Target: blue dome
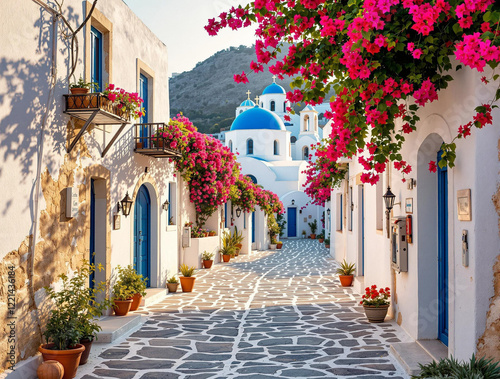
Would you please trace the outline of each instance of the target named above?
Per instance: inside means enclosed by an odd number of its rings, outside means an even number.
[[[276,115],[272,112],[268,110],[256,106],[238,115],[231,125],[231,131],[236,130],[266,129],[269,130],[286,130],[282,120]]]
[[[264,95],[267,94],[286,94],[286,92],[283,87],[275,83],[273,83],[271,84],[265,88],[262,94]]]
[[[255,106],[255,104],[252,100],[248,99],[246,100],[240,104],[240,107],[248,106],[251,107]]]

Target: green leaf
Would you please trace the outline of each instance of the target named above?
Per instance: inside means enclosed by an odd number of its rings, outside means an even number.
[[[457,35],[462,33],[463,31],[463,30],[457,22],[456,24],[454,24],[452,28],[455,33],[456,35],[457,33]]]
[[[485,22],[489,22],[491,19],[491,13],[492,12],[488,11],[483,15],[483,21]]]

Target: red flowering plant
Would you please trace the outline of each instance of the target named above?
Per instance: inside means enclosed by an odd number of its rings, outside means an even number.
[[[231,202],[235,207],[240,207],[243,212],[249,213],[254,211],[256,203],[255,193],[255,185],[248,176],[245,176],[240,174],[234,185],[232,186],[230,196]]]
[[[269,71],[281,78],[293,75],[292,92],[287,93],[287,99],[292,102],[304,102],[312,105],[323,102],[325,95],[333,88],[337,94],[330,99],[330,110],[324,114],[333,122],[324,157],[336,163],[342,157],[357,158],[365,169],[360,181],[373,184],[377,183],[389,160],[394,161],[394,167],[406,175],[413,169],[403,158],[401,151],[406,135],[415,132],[419,119],[417,109],[438,99],[438,92],[443,89],[453,80],[452,69],[458,70],[466,66],[482,72],[487,64],[494,70],[500,60],[499,38],[500,2],[492,0],[355,0],[345,1],[323,0],[255,0],[245,6],[234,7],[211,20],[205,28],[210,35],[216,35],[221,28],[229,27],[235,29],[257,23],[256,62],[251,61],[250,68],[254,72],[263,71],[264,64],[270,64]],[[438,165],[454,167],[456,140],[469,136],[473,127],[481,128],[492,123],[492,104],[500,98],[498,88],[491,101],[475,108],[475,115],[469,123],[457,127],[457,132],[452,142],[442,145],[443,153]],[[500,76],[493,71],[481,80],[486,83],[494,81],[497,88]],[[283,59],[277,61],[277,54],[289,44],[288,51]],[[247,82],[246,73],[235,75],[236,82]],[[432,162],[428,168],[435,171],[437,162]],[[357,156],[366,149],[370,152],[366,155]],[[451,62],[451,57],[455,57],[457,64]],[[321,171],[327,168],[317,167]]]
[[[128,92],[121,88],[116,87],[114,84],[109,84],[103,93],[113,104],[116,104],[119,109],[124,109],[128,113],[135,119],[137,119],[145,115],[145,109],[141,106],[143,102],[143,99],[139,97],[138,93],[132,93]]]
[[[390,305],[389,297],[390,299],[390,289],[389,287],[377,289],[377,285],[373,285],[365,288],[365,293],[362,297],[362,301],[360,301],[360,305],[379,307],[385,305]]]

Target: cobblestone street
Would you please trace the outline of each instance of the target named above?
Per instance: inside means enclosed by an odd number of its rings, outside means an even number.
[[[143,310],[149,319],[140,329],[103,351],[78,370],[77,378],[173,379],[178,378],[333,378],[340,377],[363,378],[408,378],[401,367],[389,354],[389,345],[394,342],[407,342],[409,337],[392,321],[377,325],[368,323],[359,302],[359,295],[353,294],[351,288],[342,288],[335,274],[336,264],[323,246],[314,240],[285,241],[282,251],[255,252],[232,259],[230,263],[214,265],[211,270],[198,270],[194,293],[170,294],[162,301]]]

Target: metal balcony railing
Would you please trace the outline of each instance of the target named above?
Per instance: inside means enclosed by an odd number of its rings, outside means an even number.
[[[166,129],[167,125],[164,123],[139,123],[135,124],[134,139],[134,152],[144,155],[159,158],[173,158],[178,157],[181,155],[178,151],[168,147],[166,141],[157,134],[163,129]]]

